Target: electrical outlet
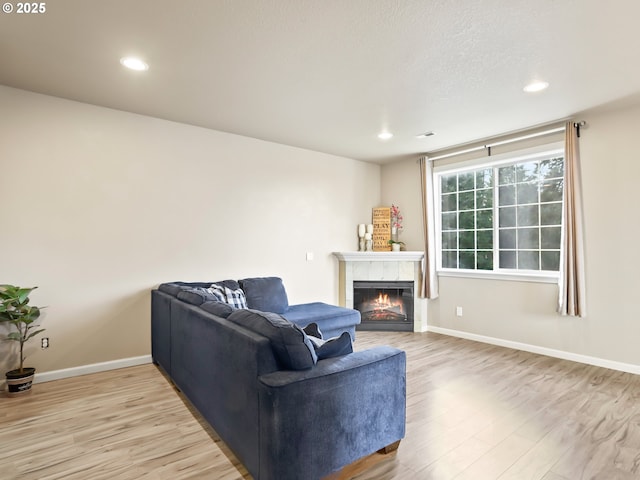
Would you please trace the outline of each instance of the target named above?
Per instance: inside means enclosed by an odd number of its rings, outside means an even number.
[[[309,262],[314,260],[314,253],[312,252],[307,252],[306,255],[306,260],[309,261]]]
[[[44,349],[48,348],[49,346],[49,338],[47,337],[43,337],[41,340],[41,348]]]
[[[463,310],[461,306],[457,306],[456,309],[456,316],[461,317],[463,316]]]

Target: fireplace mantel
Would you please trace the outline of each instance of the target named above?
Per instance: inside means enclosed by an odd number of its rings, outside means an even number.
[[[349,262],[365,261],[422,261],[425,252],[415,251],[407,251],[393,252],[389,251],[381,252],[363,252],[357,251],[355,252],[334,252],[333,255],[341,261],[351,261]]]
[[[353,281],[364,281],[387,280],[394,281],[413,281],[415,286],[414,292],[418,292],[420,281],[421,264],[425,253],[418,251],[408,251],[392,252],[334,252],[333,254],[339,261],[339,299],[342,306],[353,308]],[[424,331],[426,327],[426,300],[414,297],[414,331]]]

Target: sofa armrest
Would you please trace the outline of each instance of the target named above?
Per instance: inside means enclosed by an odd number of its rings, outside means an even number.
[[[260,376],[260,479],[320,478],[403,438],[405,433],[406,403],[406,352],[391,347],[383,346],[320,361],[313,369],[306,371],[278,371]]]

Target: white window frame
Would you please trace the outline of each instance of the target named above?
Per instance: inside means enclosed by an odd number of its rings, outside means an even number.
[[[445,175],[471,170],[485,168],[493,168],[527,161],[531,161],[556,156],[564,156],[564,146],[562,141],[488,157],[441,165],[434,165],[433,173],[434,177],[434,194],[435,241],[437,258],[436,269],[438,276],[447,277],[478,278],[496,280],[518,281],[542,283],[557,283],[560,272],[524,270],[504,269],[497,268],[493,270],[449,269],[442,267],[442,213],[441,209],[442,201],[441,182],[440,178]],[[493,245],[494,259],[494,269],[497,264],[498,229],[494,227],[494,241]],[[498,221],[498,207],[494,189],[493,215],[494,221]],[[562,223],[562,237],[564,237],[564,226],[565,222],[563,214]]]

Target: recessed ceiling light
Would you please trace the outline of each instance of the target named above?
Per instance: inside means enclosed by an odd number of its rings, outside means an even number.
[[[424,138],[435,135],[435,132],[431,131],[429,131],[418,135],[416,135],[416,138]]]
[[[378,138],[382,140],[388,140],[393,137],[393,134],[389,132],[385,131],[384,131],[379,134],[378,133]]]
[[[544,90],[548,88],[549,84],[548,82],[540,81],[535,81],[525,86],[523,90],[528,93],[532,93],[537,92]]]
[[[140,59],[133,57],[124,57],[120,59],[120,63],[127,68],[138,71],[145,71],[149,69],[149,65]]]

